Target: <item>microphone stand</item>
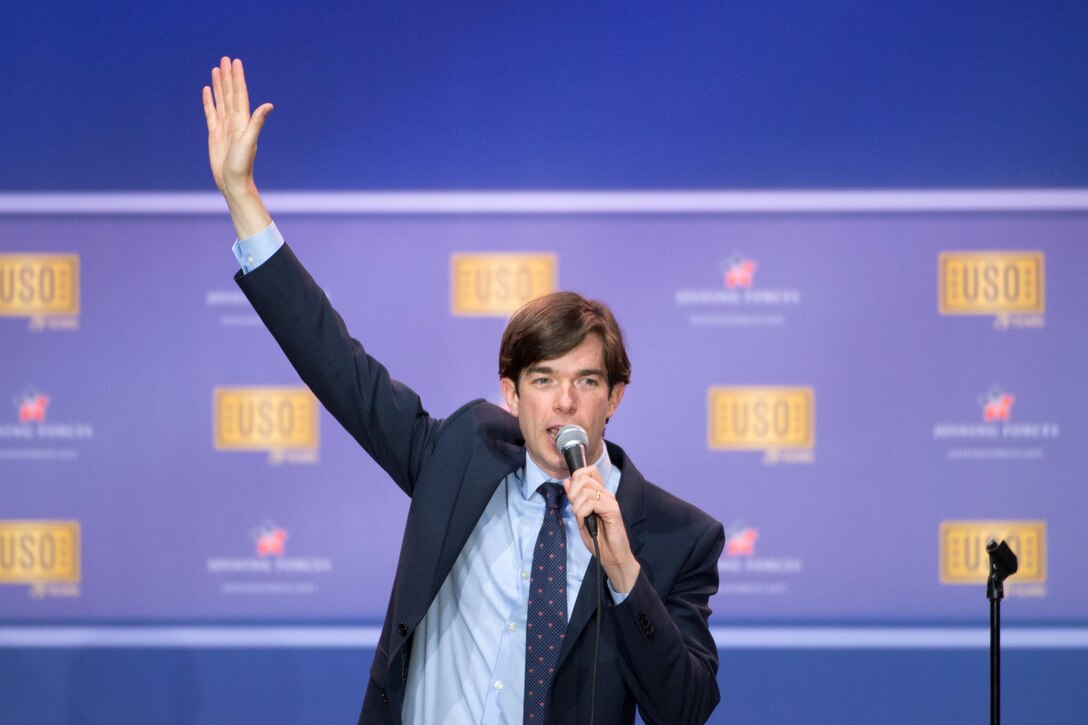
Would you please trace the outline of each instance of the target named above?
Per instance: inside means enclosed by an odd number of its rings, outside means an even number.
[[[1008,576],[1015,574],[1018,568],[1017,558],[1004,540],[999,544],[991,538],[986,547],[990,562],[987,586],[987,596],[990,601],[990,699],[991,725],[1000,725],[1000,602],[1004,595],[1003,583]]]

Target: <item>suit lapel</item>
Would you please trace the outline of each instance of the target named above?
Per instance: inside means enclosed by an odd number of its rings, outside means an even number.
[[[406,566],[404,561],[398,570],[418,572],[417,584],[405,581],[399,615],[405,621],[418,621],[429,607],[497,488],[509,473],[524,464],[524,449],[511,444],[499,443],[494,448],[486,442],[479,442],[473,450],[461,480],[456,486],[443,485],[435,488],[432,496],[412,502],[425,515],[412,523],[424,529],[412,540],[420,542],[409,553],[411,559]],[[435,511],[446,512],[440,520],[430,515]]]
[[[472,532],[479,522],[485,508],[498,487],[509,473],[524,465],[524,449],[505,444],[500,451],[495,451],[482,442],[476,448],[466,468],[464,477],[459,488],[459,493],[452,507],[445,539],[439,548],[435,580],[432,585],[431,598],[437,593]]]

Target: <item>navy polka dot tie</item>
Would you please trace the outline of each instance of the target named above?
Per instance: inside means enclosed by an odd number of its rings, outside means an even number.
[[[545,498],[546,510],[534,550],[531,575],[526,630],[526,663],[524,709],[524,724],[543,724],[549,722],[549,698],[567,623],[566,568],[566,536],[561,514],[565,493],[560,483],[546,482],[537,489]]]

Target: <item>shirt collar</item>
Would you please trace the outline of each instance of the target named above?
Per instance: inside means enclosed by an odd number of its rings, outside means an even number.
[[[525,458],[526,462],[522,479],[522,496],[527,500],[536,493],[541,484],[555,479],[544,472],[526,451]],[[611,481],[611,473],[612,465],[607,453],[607,446],[602,445],[602,450],[601,454],[594,464],[600,473],[606,488],[615,495],[616,482]]]

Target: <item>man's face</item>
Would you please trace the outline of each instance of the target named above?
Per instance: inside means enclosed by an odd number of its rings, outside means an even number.
[[[589,440],[587,455],[590,464],[600,456],[606,420],[614,414],[623,396],[624,384],[617,384],[609,391],[601,338],[592,333],[579,345],[559,358],[537,362],[521,371],[517,383],[509,378],[501,378],[502,392],[511,413],[517,418],[529,455],[549,475],[559,480],[567,478],[569,474],[563,455],[556,447],[555,438],[564,425],[574,423],[585,429]]]

